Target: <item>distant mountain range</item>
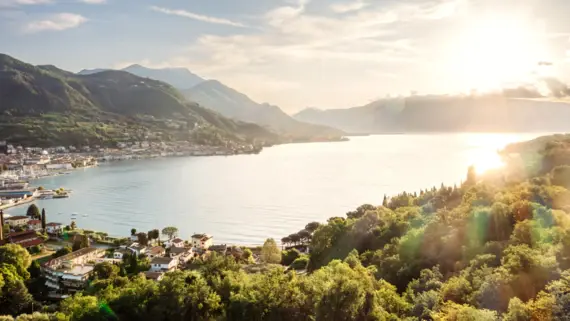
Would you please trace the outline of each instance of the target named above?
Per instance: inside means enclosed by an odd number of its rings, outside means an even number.
[[[148,78],[165,82],[180,90],[188,89],[206,80],[194,74],[185,68],[175,68],[153,69],[134,64],[120,70],[128,72],[141,77]],[[84,69],[77,74],[82,75],[86,75],[93,74],[108,70],[108,69],[99,69]]]
[[[180,90],[186,98],[223,115],[236,120],[255,123],[265,127],[292,141],[310,141],[335,140],[340,139],[344,134],[341,130],[325,126],[306,123],[295,119],[283,112],[279,107],[266,104],[260,104],[254,101],[247,96],[227,86],[216,80],[205,80],[183,68],[150,69],[139,65],[132,65],[122,70],[138,76],[163,81]],[[100,73],[106,69],[94,69],[90,70],[83,70],[77,74],[86,75]]]
[[[349,133],[372,133],[419,132],[543,132],[570,131],[570,104],[562,101],[553,101],[548,99],[512,98],[505,94],[491,94],[474,96],[427,96],[387,99],[379,100],[364,106],[354,108],[321,110],[313,108],[306,109],[294,115],[295,119],[306,122],[339,128]]]
[[[0,53],[0,137],[15,143],[42,146],[58,144],[73,145],[95,144],[110,145],[120,141],[153,139],[162,140],[193,140],[200,143],[212,145],[223,145],[229,141],[240,142],[250,142],[256,140],[280,142],[281,138],[276,134],[257,125],[231,120],[217,113],[199,106],[196,102],[188,101],[177,90],[167,83],[137,76],[129,72],[110,70],[80,75],[65,71],[53,66],[34,66]]]

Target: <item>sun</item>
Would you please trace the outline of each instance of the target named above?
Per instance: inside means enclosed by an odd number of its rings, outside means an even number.
[[[468,90],[474,89],[485,91],[499,89],[510,83],[519,83],[535,70],[538,62],[546,58],[541,35],[532,24],[523,19],[506,16],[491,16],[483,18],[474,19],[458,32],[458,36],[454,38],[454,42],[450,51],[451,68],[456,77]]]

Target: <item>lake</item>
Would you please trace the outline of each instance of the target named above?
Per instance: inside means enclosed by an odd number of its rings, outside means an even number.
[[[216,243],[247,244],[260,244],[268,237],[280,238],[300,230],[310,221],[324,222],[329,217],[340,216],[364,203],[381,204],[383,196],[445,184],[459,183],[466,175],[468,166],[475,165],[478,171],[499,167],[502,163],[495,152],[509,143],[536,138],[541,134],[440,134],[436,135],[392,135],[353,137],[349,142],[292,144],[268,148],[258,155],[246,155],[223,157],[192,157],[126,161],[100,165],[96,168],[77,170],[72,174],[38,180],[33,183],[48,188],[63,187],[74,191],[69,199],[40,200],[35,203],[46,210],[48,220],[67,224],[71,223],[71,213],[79,213],[76,224],[81,228],[105,231],[114,236],[128,236],[132,227],[142,231],[169,226],[178,226],[182,238],[189,238],[191,234],[201,232],[212,234]],[[27,206],[9,209],[7,213],[13,215],[24,214]]]

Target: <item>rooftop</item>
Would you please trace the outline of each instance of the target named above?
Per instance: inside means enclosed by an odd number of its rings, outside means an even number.
[[[173,243],[183,243],[184,241],[184,240],[180,238],[176,238],[171,241]]]
[[[193,240],[194,239],[207,240],[213,238],[212,236],[205,234],[196,234],[192,235]]]
[[[45,266],[53,266],[61,263],[62,262],[72,260],[79,257],[89,254],[93,252],[99,251],[100,249],[92,247],[87,247],[68,254],[55,259],[50,260],[45,263]]]
[[[41,224],[41,220],[31,220],[27,222],[29,223],[27,224]]]
[[[148,271],[144,272],[145,277],[148,279],[158,280],[159,279],[163,276],[164,273],[162,272],[157,272]]]
[[[150,247],[149,253],[152,254],[156,255],[157,254],[164,253],[165,251],[165,249],[163,247],[159,246],[155,246],[151,248]]]
[[[175,259],[168,257],[156,257],[152,259],[150,263],[153,264],[169,264]]]
[[[59,223],[51,222],[49,223],[47,223],[46,226],[55,226],[53,227],[57,226],[61,226],[63,224]]]
[[[178,247],[173,247],[171,248],[170,249],[170,253],[175,254],[180,254],[188,252],[192,250],[192,248]]]
[[[65,273],[75,275],[84,275],[90,273],[92,270],[93,272],[94,267],[90,265],[76,265],[72,268],[68,270],[65,270]]]
[[[29,219],[29,217],[25,216],[12,216],[5,219],[6,220],[14,220]]]

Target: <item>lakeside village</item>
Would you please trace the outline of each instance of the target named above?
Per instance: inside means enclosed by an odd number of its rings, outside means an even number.
[[[162,238],[159,230],[137,233],[136,229],[131,229],[131,237],[121,238],[108,237],[107,233],[79,229],[73,219],[70,225],[53,222],[48,222],[45,210],[40,211],[34,204],[29,206],[27,216],[7,216],[0,209],[0,222],[3,227],[0,231],[0,246],[11,244],[19,245],[29,251],[34,261],[39,261],[48,299],[63,299],[86,288],[98,264],[109,264],[118,265],[128,261],[132,266],[134,261],[139,273],[143,273],[146,278],[158,281],[162,279],[165,273],[191,268],[193,260],[206,258],[214,252],[224,256],[232,256],[239,260],[245,260],[255,263],[259,258],[258,248],[252,249],[224,244],[214,245],[213,236],[205,234],[194,234],[189,241],[176,236],[179,230],[175,227],[167,227],[162,230],[162,234],[166,239]]]
[[[33,201],[37,199],[69,197],[71,192],[62,188],[52,191],[41,188],[30,188],[29,181],[37,178],[56,175],[69,174],[72,169],[97,166],[98,162],[168,156],[187,156],[230,155],[228,150],[209,147],[178,146],[144,143],[127,145],[113,149],[95,147],[96,151],[84,147],[79,151],[73,147],[37,148],[12,146],[0,141],[0,238],[0,245],[14,244],[23,247],[32,255],[32,259],[40,264],[42,283],[47,292],[46,297],[58,300],[86,289],[98,265],[107,264],[135,266],[137,272],[143,273],[147,279],[161,280],[164,274],[173,271],[191,268],[194,260],[204,260],[213,253],[226,256],[232,256],[241,261],[252,263],[253,270],[261,260],[261,248],[234,246],[223,244],[215,245],[213,236],[203,233],[195,234],[187,241],[177,236],[178,231],[177,227],[165,227],[161,233],[158,229],[139,233],[133,228],[130,236],[121,238],[111,237],[106,233],[87,230],[78,228],[75,219],[77,214],[73,214],[70,225],[49,221],[44,210],[40,211]],[[26,216],[12,216],[5,214],[3,210],[10,207],[29,205]],[[258,152],[252,146],[237,153]]]

